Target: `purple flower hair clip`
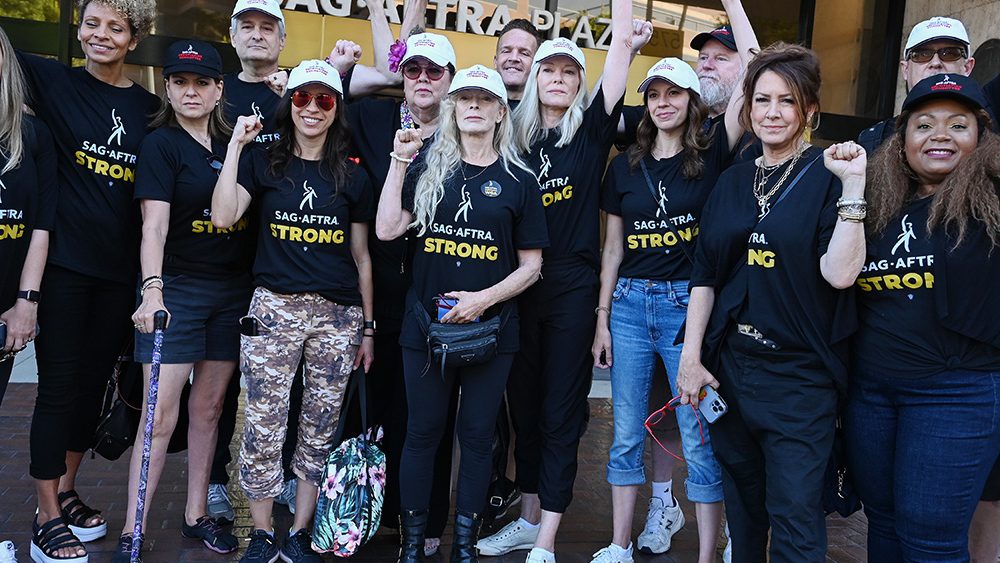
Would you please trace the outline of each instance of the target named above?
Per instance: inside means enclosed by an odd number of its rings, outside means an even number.
[[[389,70],[394,73],[398,72],[400,64],[407,51],[406,43],[400,40],[396,40],[390,47],[388,56]]]

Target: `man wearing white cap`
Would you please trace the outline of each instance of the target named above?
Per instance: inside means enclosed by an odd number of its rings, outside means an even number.
[[[403,459],[404,472],[400,473],[402,544],[398,563],[423,562],[424,536],[430,507],[435,458],[442,436],[453,433],[446,422],[452,409],[450,398],[459,386],[463,395],[456,422],[461,451],[451,563],[478,563],[476,544],[491,474],[491,451],[496,415],[519,341],[518,305],[514,298],[537,280],[548,236],[535,179],[516,153],[505,85],[498,72],[480,65],[457,72],[447,100],[442,103],[442,126],[432,147],[425,146],[418,131],[403,128],[396,133],[390,166],[380,200],[376,224],[378,237],[388,240],[403,237],[415,225],[416,239],[410,300],[398,344],[402,347],[409,416]],[[447,327],[481,320],[483,327],[498,321],[496,355],[476,365],[446,367],[435,361],[428,363],[428,330],[433,316]]]
[[[975,60],[971,55],[971,42],[965,27],[961,21],[951,18],[936,16],[917,24],[912,28],[905,45],[902,59],[900,63],[900,70],[907,92],[922,79],[942,73],[951,73],[966,76],[970,75],[975,65]],[[895,132],[895,117],[878,123],[862,132],[857,140],[866,150],[870,154]],[[984,89],[993,101],[1000,97],[1000,82],[996,78]],[[994,127],[998,125],[994,118]]]

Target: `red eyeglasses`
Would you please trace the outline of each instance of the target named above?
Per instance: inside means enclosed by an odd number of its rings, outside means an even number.
[[[336,97],[332,95],[324,93],[314,95],[308,92],[296,90],[291,97],[291,101],[294,106],[299,108],[303,108],[309,105],[310,101],[315,100],[317,106],[324,111],[330,111],[336,106]]]
[[[653,431],[653,427],[663,420],[668,412],[673,412],[678,406],[682,406],[680,402],[681,395],[677,395],[668,401],[667,404],[650,414],[644,422],[644,426],[652,438],[659,446],[663,451],[680,461],[684,461],[683,458],[675,454],[663,445]],[[692,404],[686,405],[695,411],[695,416],[698,424],[701,443],[704,444],[704,431],[702,426],[701,419],[696,408]]]
[[[409,79],[414,80],[419,79],[422,73],[426,72],[428,79],[432,81],[440,80],[443,77],[445,70],[444,68],[436,65],[422,65],[416,62],[405,64],[402,70],[404,76]]]

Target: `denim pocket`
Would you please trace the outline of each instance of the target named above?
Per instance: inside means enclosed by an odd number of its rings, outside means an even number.
[[[677,308],[687,309],[690,299],[687,282],[675,282],[677,283],[672,283],[671,296],[672,301]]]
[[[614,290],[612,296],[612,302],[619,301],[627,292],[628,286],[629,284],[627,278],[619,278],[617,282]]]

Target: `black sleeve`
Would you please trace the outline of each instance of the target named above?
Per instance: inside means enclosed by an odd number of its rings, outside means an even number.
[[[256,192],[258,189],[258,167],[266,161],[266,152],[261,148],[251,146],[241,154],[237,172],[237,183],[245,189],[252,198],[256,196]]]
[[[52,231],[56,226],[56,215],[58,191],[57,186],[57,159],[51,134],[43,122],[37,119],[31,119],[30,122],[34,130],[34,140],[33,155],[37,172],[37,185],[40,192],[40,205],[34,228],[39,230]]]
[[[720,256],[724,256],[720,238],[712,236],[713,225],[721,225],[727,220],[725,211],[727,194],[737,186],[731,186],[728,180],[729,174],[724,173],[720,178],[704,206],[700,223],[701,234],[695,247],[695,253],[692,273],[689,283],[691,287],[715,287],[720,286],[726,281],[718,278],[726,274],[720,270]]]
[[[732,163],[734,152],[729,149],[728,131],[726,129],[724,120],[719,120],[712,128],[709,133],[710,139],[710,144],[708,149],[703,153],[703,157],[706,167],[721,171]],[[740,147],[740,141],[737,141],[736,147]]]
[[[601,190],[601,195],[600,206],[602,210],[610,214],[621,216],[621,195],[617,189],[617,177],[627,169],[627,154],[623,153],[614,158],[608,167],[605,174]]]
[[[173,200],[177,174],[180,166],[177,157],[174,144],[164,130],[157,130],[144,138],[140,147],[135,179],[134,200],[140,200],[144,199],[162,201],[169,203]]]
[[[350,209],[349,207],[350,221],[353,223],[366,223],[371,221],[375,218],[374,191],[369,175],[359,166],[355,166],[349,182],[352,187],[350,195]]]
[[[29,106],[35,109],[33,104],[38,102],[40,93],[48,89],[57,88],[62,81],[68,69],[61,63],[55,60],[30,54],[17,50],[16,55],[26,81],[29,92]]]
[[[537,196],[537,191],[532,188],[533,177],[529,173],[519,174],[521,194],[521,209],[515,221],[514,234],[514,241],[515,247],[522,250],[547,248],[550,244],[548,236],[548,230],[541,198]]]
[[[408,168],[405,174],[401,194],[401,205],[403,209],[412,213],[414,212],[414,204],[417,182],[424,169],[422,156],[418,155],[414,161]]]
[[[1000,111],[1000,74],[986,84],[983,89],[990,107],[987,109],[991,112],[991,116],[994,120],[993,122],[994,130],[1000,130],[1000,122],[996,121],[999,116],[996,114]]]
[[[624,106],[621,111],[621,115],[624,122],[624,130],[617,135],[616,140],[616,145],[622,150],[632,144],[636,141],[637,128],[646,110],[645,106],[641,105],[635,106]]]
[[[616,103],[610,115],[605,112],[603,86],[596,92],[590,106],[585,110],[582,128],[586,129],[591,137],[608,141],[609,149],[615,138],[624,102],[624,94]]]
[[[889,126],[892,120],[884,120],[862,131],[858,136],[857,141],[865,150],[869,159],[872,158],[878,148],[894,131],[894,127]]]

